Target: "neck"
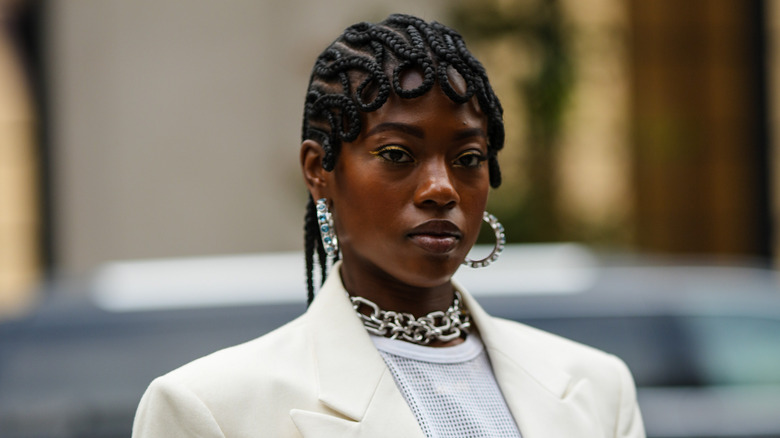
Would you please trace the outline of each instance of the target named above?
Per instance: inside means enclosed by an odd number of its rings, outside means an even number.
[[[416,317],[423,316],[435,311],[445,311],[453,303],[454,290],[449,278],[436,282],[430,285],[411,285],[400,281],[389,274],[379,271],[367,275],[366,271],[352,269],[350,264],[342,264],[340,272],[342,281],[346,290],[350,295],[363,297],[377,304],[382,309],[406,313],[410,313]]]

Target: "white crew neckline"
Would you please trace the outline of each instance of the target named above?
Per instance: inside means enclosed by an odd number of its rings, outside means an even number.
[[[396,339],[392,339],[371,334],[370,338],[378,350],[399,356],[424,362],[450,364],[465,362],[476,358],[484,349],[484,345],[476,334],[469,334],[462,343],[448,347],[435,347],[420,345]]]

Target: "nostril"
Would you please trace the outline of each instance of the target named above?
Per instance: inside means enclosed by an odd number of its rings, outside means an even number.
[[[457,204],[460,199],[453,180],[453,176],[448,169],[448,162],[444,159],[434,159],[425,162],[418,174],[419,180],[415,194],[415,201],[419,206],[451,207]]]
[[[416,195],[416,200],[418,204],[428,206],[452,207],[456,205],[460,198],[457,192],[452,184],[442,184],[428,184],[421,186]]]
[[[423,201],[422,205],[430,207],[442,207],[451,208],[455,206],[456,202],[453,200],[446,202],[441,202],[434,199],[430,199]]]

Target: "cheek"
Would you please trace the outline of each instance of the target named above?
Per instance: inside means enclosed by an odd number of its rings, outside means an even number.
[[[461,206],[467,218],[468,224],[473,241],[476,241],[483,222],[482,217],[486,207],[489,190],[489,184],[485,177],[484,185],[481,181],[462,193],[461,198]]]
[[[463,179],[458,188],[458,190],[463,208],[468,210],[475,209],[484,209],[486,205],[490,188],[489,183],[489,176],[486,169],[477,175],[467,179]]]
[[[483,212],[485,211],[484,204],[482,204],[481,208],[477,208],[473,209],[470,213],[469,220],[469,225],[471,228],[472,241],[475,242],[480,232],[481,228],[483,224]]]
[[[357,236],[370,235],[376,232],[378,226],[387,220],[389,212],[393,211],[391,198],[393,193],[389,191],[373,177],[360,172],[343,173],[336,184],[337,189],[333,194],[335,207],[336,227],[341,239],[349,240],[351,236]]]

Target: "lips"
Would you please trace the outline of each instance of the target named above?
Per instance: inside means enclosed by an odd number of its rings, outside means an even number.
[[[424,250],[436,254],[441,254],[446,253],[454,249],[462,237],[462,233],[458,227],[452,222],[445,220],[429,220],[419,225],[410,231],[407,235],[414,244],[420,247]]]

